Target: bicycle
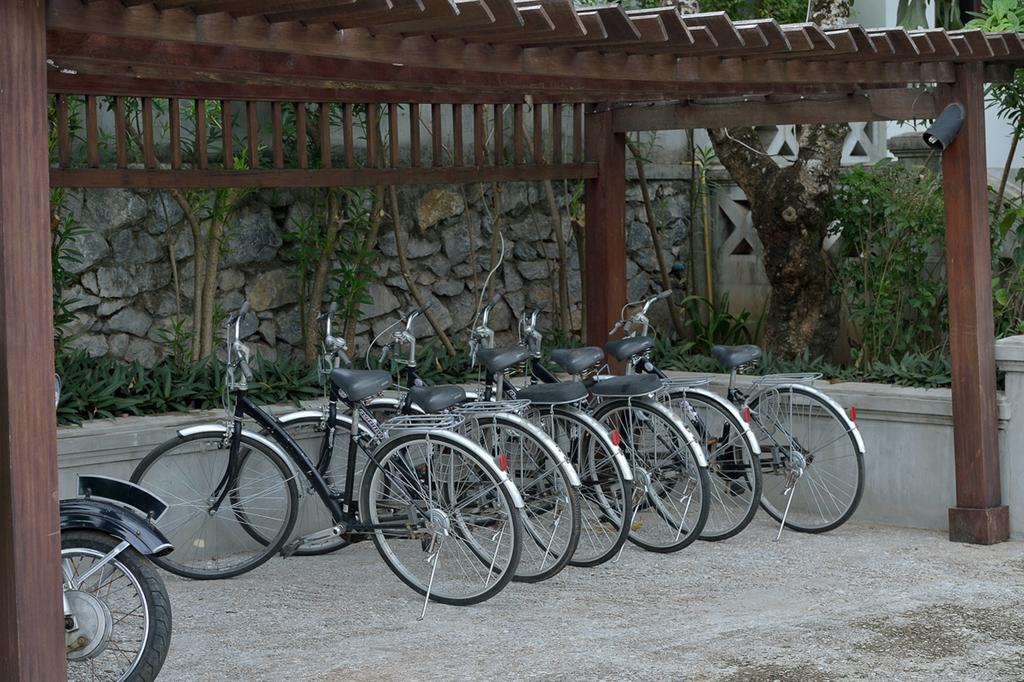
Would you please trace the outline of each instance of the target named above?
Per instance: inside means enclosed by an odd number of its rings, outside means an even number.
[[[424,597],[424,612],[429,601],[458,605],[474,604],[493,597],[510,582],[520,558],[522,499],[511,481],[478,446],[452,431],[460,421],[454,416],[399,417],[382,425],[367,410],[364,402],[390,385],[391,375],[382,371],[335,369],[330,372],[330,396],[350,409],[349,467],[341,490],[318,468],[279,423],[247,396],[248,381],[252,380],[249,349],[239,338],[239,323],[248,308],[247,304],[227,321],[226,404],[235,399],[229,418],[222,423],[188,427],[145,457],[132,474],[132,482],[142,482],[168,499],[171,506],[158,525],[176,545],[174,552],[155,560],[163,569],[195,579],[227,578],[252,570],[279,551],[287,557],[304,543],[330,537],[371,537],[381,557],[400,580]],[[296,520],[298,491],[296,481],[300,474],[330,513],[332,525],[285,545]],[[357,502],[354,498],[354,462],[360,449],[368,461]],[[268,433],[268,437],[243,429],[245,418],[250,418]]]
[[[727,466],[712,467],[726,487],[742,482],[745,491],[754,491],[759,473],[761,492],[758,501],[768,514],[780,524],[778,538],[784,528],[810,533],[826,532],[839,527],[853,515],[863,494],[865,446],[856,424],[834,400],[810,384],[822,376],[816,373],[763,375],[745,389],[737,388],[737,372],[760,361],[762,350],[754,345],[738,346],[713,346],[711,354],[730,377],[725,400],[749,423],[758,448],[749,453],[736,447],[725,451]],[[666,376],[648,358],[654,343],[648,332],[651,324],[645,315],[651,304],[666,297],[666,291],[645,301],[632,303],[623,308],[643,304],[641,311],[615,325],[630,336],[607,345],[610,354],[620,360],[628,361],[632,370]],[[685,382],[678,392],[691,405],[702,395],[705,400],[711,399],[721,412],[724,401],[715,394],[686,387]],[[711,426],[707,431],[713,439],[726,438],[728,434]],[[751,467],[746,463],[755,453],[759,467]],[[799,491],[807,490],[796,503]]]
[[[525,504],[522,514],[525,533],[520,561],[513,580],[533,583],[551,578],[563,569],[577,547],[580,531],[579,477],[562,452],[546,434],[520,415],[526,407],[525,401],[496,403],[468,402],[465,391],[457,386],[428,386],[416,372],[416,339],[411,333],[412,324],[430,306],[422,306],[401,317],[392,327],[404,322],[404,330],[394,332],[391,342],[382,348],[381,363],[395,345],[408,346],[408,356],[396,358],[409,384],[403,399],[375,398],[366,403],[367,410],[378,420],[385,421],[399,415],[422,415],[452,412],[462,418],[460,433],[482,447],[514,482]],[[325,410],[283,416],[280,420],[293,435],[321,432],[337,427],[327,416],[331,410],[329,403]],[[332,335],[332,318],[336,309],[333,305],[324,317],[326,321],[321,367],[350,364],[345,341]],[[339,469],[336,456],[331,451],[321,451],[317,465],[324,470]]]
[[[709,510],[707,462],[693,435],[681,420],[656,399],[665,389],[657,377],[596,377],[589,387],[580,381],[561,382],[542,364],[539,346],[523,345],[507,348],[486,348],[493,343],[494,333],[488,327],[485,313],[481,325],[472,332],[473,357],[479,359],[485,370],[484,398],[501,400],[504,396],[525,398],[539,404],[555,399],[585,407],[587,413],[614,435],[615,443],[624,451],[635,482],[630,505],[629,540],[645,550],[664,553],[681,550],[697,539],[706,522]],[[527,377],[533,384],[518,388],[506,375],[509,369],[521,363],[528,363]],[[571,367],[592,362],[592,355],[568,352],[565,360]],[[497,300],[491,302],[485,312],[495,304]]]

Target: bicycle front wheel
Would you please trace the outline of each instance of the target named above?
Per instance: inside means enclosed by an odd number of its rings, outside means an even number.
[[[581,526],[579,541],[569,564],[574,566],[589,567],[600,565],[616,556],[628,537],[632,495],[632,482],[627,475],[628,467],[619,454],[606,430],[589,416],[574,408],[534,406],[528,414],[555,442],[568,458],[580,476]]]
[[[465,438],[446,432],[407,433],[387,441],[372,455],[361,486],[359,513],[362,529],[370,534],[384,561],[406,585],[435,601],[452,605],[468,605],[485,601],[500,592],[514,576],[519,562],[523,530],[517,502],[507,486],[507,479],[482,451]]]
[[[756,443],[739,414],[723,399],[712,393],[693,388],[674,391],[669,397],[674,411],[681,415],[703,449],[708,460],[710,507],[708,519],[700,536],[701,540],[718,541],[733,537],[749,525],[755,514],[761,497],[762,481],[759,459]]]
[[[819,533],[836,529],[851,517],[859,504],[863,491],[864,472],[863,453],[855,425],[836,403],[813,388],[798,383],[764,388],[748,400],[752,418],[751,425],[760,444],[763,482],[762,506],[777,522],[786,517],[786,527],[800,532]]]
[[[555,576],[566,566],[576,549],[580,535],[580,505],[579,489],[561,464],[565,459],[564,455],[546,435],[528,422],[512,414],[471,415],[460,431],[490,455],[509,476],[518,489],[525,505],[521,513],[524,532],[521,557],[513,579],[522,582],[539,582]]]
[[[701,453],[692,434],[666,407],[643,399],[617,399],[604,403],[593,416],[608,429],[618,432],[620,447],[627,456],[634,478],[633,510],[629,538],[631,542],[649,551],[665,553],[681,550],[696,540],[704,527],[710,509],[708,469],[700,463]]]
[[[169,553],[152,561],[167,571],[192,579],[215,579],[233,577],[251,570],[268,560],[288,538],[295,523],[298,494],[293,474],[279,455],[258,441],[242,435],[239,455],[232,460],[229,441],[222,434],[204,432],[171,439],[146,456],[132,473],[131,480],[161,497],[170,506],[156,524],[176,549]]]

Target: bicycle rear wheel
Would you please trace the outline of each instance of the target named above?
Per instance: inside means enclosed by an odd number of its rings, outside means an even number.
[[[755,514],[761,498],[762,479],[756,441],[734,408],[717,395],[698,389],[690,388],[672,392],[669,397],[674,411],[682,416],[704,451],[708,461],[710,508],[708,519],[700,535],[701,540],[718,541],[733,537],[749,525]]]
[[[649,551],[665,553],[682,550],[698,538],[706,522],[710,506],[708,469],[701,465],[702,454],[693,437],[682,422],[663,406],[644,399],[615,399],[601,405],[594,414],[595,419],[620,436],[620,447],[627,456],[634,478],[633,510],[629,536],[631,542]]]
[[[574,408],[534,406],[528,414],[555,442],[566,455],[580,476],[581,530],[577,547],[569,563],[574,566],[589,567],[600,565],[613,558],[628,538],[632,493],[632,482],[627,474],[628,468],[604,428],[589,416]]]
[[[815,389],[798,383],[764,388],[749,398],[753,429],[761,447],[761,467],[763,479],[762,507],[778,522],[786,515],[786,527],[800,532],[817,533],[831,531],[844,523],[855,513],[863,492],[864,474],[863,451],[856,428],[839,405]]]
[[[250,571],[270,558],[287,539],[295,522],[298,494],[292,471],[279,455],[258,441],[242,436],[239,450],[245,454],[243,467],[240,456],[232,467],[229,441],[220,433],[203,432],[171,439],[145,457],[131,474],[131,480],[161,497],[170,506],[156,524],[176,548],[169,554],[151,559],[161,568],[181,576],[196,579],[228,578]]]
[[[500,471],[479,448],[465,438],[447,432],[405,433],[386,442],[373,454],[361,486],[359,516],[385,562],[407,586],[437,602],[454,605],[468,605],[485,601],[500,592],[514,576],[519,561],[523,530],[517,502]]]
[[[580,537],[581,507],[579,490],[560,463],[566,457],[544,433],[522,418],[505,414],[481,415],[469,416],[460,432],[483,449],[506,472],[518,489],[525,505],[521,513],[524,531],[521,557],[513,579],[522,582],[539,582],[555,576],[566,566],[576,549]]]

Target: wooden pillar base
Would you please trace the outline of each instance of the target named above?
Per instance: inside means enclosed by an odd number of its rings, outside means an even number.
[[[948,510],[950,541],[976,544],[989,545],[1006,541],[1009,537],[1009,519],[1007,506],[997,506],[988,508],[976,508],[954,507]]]

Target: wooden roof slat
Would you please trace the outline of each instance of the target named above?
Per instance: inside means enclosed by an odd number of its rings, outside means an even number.
[[[944,30],[940,29],[931,29],[920,31],[921,35],[927,36],[933,50],[931,54],[931,58],[947,58],[951,59],[959,56],[956,48]]]
[[[1024,56],[1024,37],[1020,34],[1012,32],[1005,32],[999,34],[1002,38],[1008,50],[1008,56],[1018,58]]]
[[[608,39],[608,33],[600,15],[596,13],[579,13],[578,18],[585,32],[579,36],[572,34],[565,36],[557,24],[553,32],[535,36],[525,40],[519,36],[511,35],[497,38],[494,42],[503,42],[526,45],[557,47],[564,45],[590,44]]]
[[[490,37],[507,35],[510,30],[521,36],[531,36],[537,34],[548,33],[555,30],[555,25],[544,7],[538,5],[534,6],[528,6],[514,5],[522,20],[522,25],[516,29],[497,25],[475,29],[453,32],[459,37],[469,42],[475,41],[486,42]],[[439,31],[432,35],[449,35],[449,32]]]
[[[919,56],[926,58],[936,53],[936,49],[927,35],[923,33],[916,32],[908,35],[914,44]]]
[[[645,52],[651,46],[669,44],[667,33],[660,17],[653,15],[645,16],[631,17],[631,23],[638,33],[640,37],[613,40],[610,36],[603,40],[590,40],[586,38],[575,40],[570,43],[558,43],[558,47],[566,47],[587,46],[603,51]],[[528,47],[532,44],[524,42],[524,46]],[[539,46],[546,43],[538,43]]]
[[[168,9],[174,7],[186,7],[198,15],[218,13],[228,13],[235,17],[259,15],[282,9],[296,10],[343,6],[356,1],[354,0],[187,0],[182,4],[175,4],[178,0],[163,0],[157,4],[157,9]]]
[[[757,20],[734,22],[738,29],[748,26],[756,26],[763,37],[765,41],[765,51],[778,52],[785,52],[792,51],[793,47],[781,25],[775,19],[759,19]],[[746,41],[746,34],[741,33]]]
[[[377,28],[383,25],[413,20],[419,20],[427,22],[431,20],[450,20],[459,16],[462,3],[455,0],[418,0],[422,5],[422,11],[413,6],[403,10],[396,7],[375,15],[357,15],[330,20],[334,25],[341,28],[373,27]],[[470,2],[478,2],[482,0],[466,0]]]
[[[516,5],[522,8],[534,6],[542,7],[553,26],[552,30],[539,33],[521,31],[496,31],[487,33],[485,42],[518,44],[525,42],[560,40],[567,42],[575,38],[580,38],[588,35],[588,29],[603,34],[603,26],[596,17],[589,20],[590,26],[586,26],[582,18],[576,11],[571,0],[532,0],[528,1],[516,0]],[[475,33],[471,39],[479,39]]]
[[[919,53],[915,44],[905,29],[901,28],[893,28],[874,29],[869,30],[869,35],[873,36],[880,35],[884,35],[888,40],[893,50],[892,56],[901,59],[919,57]]]
[[[970,49],[971,56],[982,57],[994,56],[984,32],[979,29],[968,29],[951,33],[950,37],[957,35],[961,36]]]
[[[1009,55],[1009,48],[1003,36],[1001,35],[991,35],[985,37],[988,41],[990,49],[991,49],[994,57],[1004,57]]]
[[[714,40],[715,46],[721,49],[727,49],[743,47],[743,41],[735,26],[724,11],[698,14],[683,15],[682,20],[686,26],[692,30],[701,26],[710,33]]]
[[[790,45],[790,51],[799,52],[804,52],[814,50],[814,43],[810,36],[803,25],[786,25],[781,28]]]
[[[692,44],[693,40],[689,30],[683,21],[681,16],[674,6],[627,11],[627,15],[633,18],[640,17],[657,16],[662,22],[668,41],[681,45]]]
[[[414,7],[423,12],[424,6],[421,0],[357,0],[353,3],[342,6],[327,6],[316,8],[292,9],[264,13],[266,20],[271,23],[279,23],[301,21],[309,23],[324,22],[329,22],[333,19],[355,18],[361,15],[366,15],[382,13],[394,9],[408,10]]]
[[[581,14],[595,13],[600,19],[607,34],[607,41],[612,42],[617,42],[641,39],[641,32],[627,15],[621,6],[614,5],[605,7],[599,7],[592,10],[582,10]]]
[[[429,12],[424,12],[423,17],[408,21],[401,21],[368,27],[372,34],[402,34],[406,35],[429,34],[451,28],[459,29],[494,26],[495,18],[489,6],[490,3],[499,4],[497,0],[490,0],[486,3],[482,0],[457,0],[456,5],[458,12],[457,16],[452,16],[443,12],[440,16],[429,16]]]

